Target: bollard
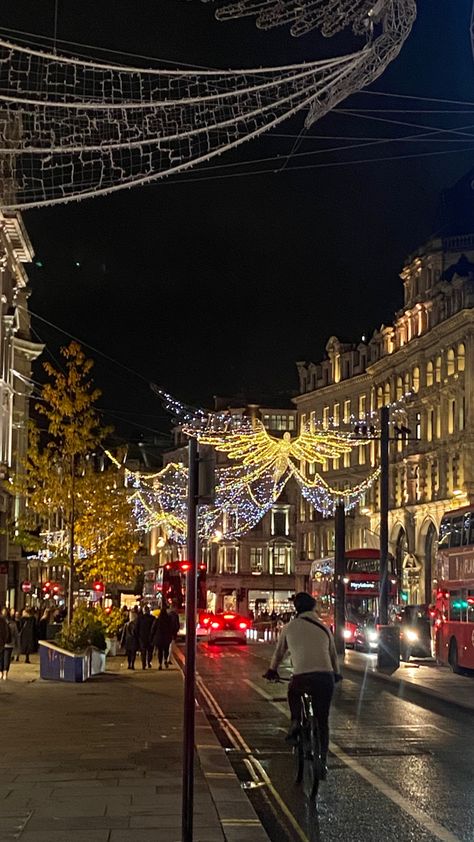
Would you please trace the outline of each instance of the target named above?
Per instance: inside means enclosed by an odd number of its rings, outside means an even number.
[[[399,627],[392,625],[383,625],[378,627],[379,636],[378,647],[377,668],[381,670],[394,671],[399,668],[400,662],[400,644]]]

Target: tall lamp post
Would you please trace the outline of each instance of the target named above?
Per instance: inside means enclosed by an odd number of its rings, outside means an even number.
[[[334,585],[335,601],[334,620],[335,642],[338,654],[343,654],[345,650],[345,641],[344,637],[345,625],[345,583],[344,581],[346,573],[345,548],[345,509],[343,500],[339,500],[336,505],[335,510],[335,555],[334,576],[335,580]]]
[[[384,405],[381,409],[380,422],[381,422],[380,441],[380,577],[379,614],[379,635],[377,664],[379,669],[394,670],[399,667],[400,656],[399,628],[388,624],[389,579],[388,570],[388,526],[389,504],[389,444],[390,440],[389,429],[389,407]]]

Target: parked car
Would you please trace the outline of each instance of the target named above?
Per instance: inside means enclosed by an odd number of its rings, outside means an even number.
[[[233,612],[223,612],[214,615],[211,619],[208,625],[208,642],[213,643],[225,641],[232,641],[245,644],[247,641],[246,633],[251,624],[249,619]]]

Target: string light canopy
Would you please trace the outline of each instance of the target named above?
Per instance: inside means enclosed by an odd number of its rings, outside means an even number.
[[[271,26],[289,22],[295,35],[318,25],[326,35],[348,24],[365,33],[362,48],[343,56],[282,66],[235,70],[146,69],[61,55],[0,39],[0,170],[2,185],[2,204],[5,209],[34,208],[101,196],[177,174],[215,158],[272,129],[299,112],[306,112],[306,126],[310,126],[351,94],[374,81],[399,52],[410,31],[416,15],[416,0],[377,0],[372,6],[365,0],[300,0],[244,1],[221,8],[218,16],[256,15],[258,25]]]

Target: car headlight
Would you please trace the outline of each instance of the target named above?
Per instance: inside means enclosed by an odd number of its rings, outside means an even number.
[[[343,638],[347,640],[351,638],[352,636],[352,632],[348,629],[344,629],[343,632]]]
[[[418,641],[418,633],[412,630],[408,630],[404,632],[404,635],[408,642],[413,643],[417,641]]]
[[[367,634],[367,638],[369,642],[373,643],[378,641],[379,636],[377,631],[369,631]]]

